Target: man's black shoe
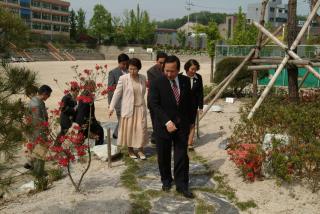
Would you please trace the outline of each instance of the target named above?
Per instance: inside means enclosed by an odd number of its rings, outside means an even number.
[[[183,196],[187,198],[192,199],[194,198],[194,194],[188,190],[186,189],[176,189],[178,193],[182,194]]]
[[[162,190],[166,192],[170,191],[170,190],[172,187],[172,185],[163,185],[162,188]]]
[[[113,139],[117,139],[118,137],[117,136],[113,134],[113,136],[112,134]]]

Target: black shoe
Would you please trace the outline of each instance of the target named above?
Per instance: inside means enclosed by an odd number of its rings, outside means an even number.
[[[151,139],[151,144],[154,144],[155,146],[156,142],[155,139]]]
[[[117,139],[118,137],[114,134],[112,135],[113,139]]]
[[[162,185],[162,190],[166,192],[169,192],[172,187],[171,183],[170,185]]]
[[[182,194],[183,196],[187,198],[192,199],[194,198],[194,194],[187,189],[176,189],[178,193]]]
[[[32,170],[33,168],[33,166],[29,163],[25,163],[24,166],[25,169]]]

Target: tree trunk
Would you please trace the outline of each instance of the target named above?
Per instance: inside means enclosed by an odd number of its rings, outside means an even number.
[[[288,28],[287,39],[288,47],[290,47],[296,38],[298,33],[297,30],[297,0],[289,0],[288,5],[288,24],[287,22]],[[289,65],[288,67],[287,65],[288,78],[288,82],[289,100],[292,102],[298,102],[299,98],[298,77],[298,68],[294,65]],[[297,52],[297,49],[295,49],[294,52]]]
[[[211,61],[211,65],[210,70],[211,68],[210,73],[210,83],[213,83],[214,67],[214,56],[212,56],[210,57]]]

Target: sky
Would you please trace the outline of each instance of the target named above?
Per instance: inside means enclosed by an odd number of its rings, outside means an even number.
[[[71,4],[71,8],[78,10],[81,6],[86,12],[86,17],[89,21],[93,14],[93,8],[95,4],[101,4],[114,16],[121,17],[125,10],[135,9],[138,2],[141,9],[148,11],[151,18],[158,21],[167,19],[172,18],[179,18],[189,13],[186,9],[186,3],[188,0],[68,0]],[[190,12],[197,12],[205,10],[212,12],[221,12],[232,13],[236,12],[241,5],[245,13],[248,5],[246,4],[253,3],[258,3],[262,1],[256,0],[190,0],[191,1],[192,4]],[[298,14],[308,14],[309,10],[308,5],[304,0],[298,0]],[[289,0],[283,0],[283,3],[287,3]]]

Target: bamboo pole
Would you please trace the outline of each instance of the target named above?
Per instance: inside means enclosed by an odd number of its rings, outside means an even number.
[[[226,89],[236,76],[241,70],[245,64],[249,61],[255,52],[255,48],[253,48],[247,56],[237,68],[231,73],[230,77],[229,77],[224,85],[218,92],[215,96],[210,102],[208,105],[208,106],[204,111],[202,115],[200,116],[199,121],[204,117],[216,100],[219,99],[224,90]]]
[[[107,147],[108,151],[108,168],[111,168],[112,167],[112,163],[111,150],[111,132],[109,127],[107,130],[108,143],[107,141],[108,145]]]
[[[211,91],[204,99],[204,103],[207,103],[214,94],[224,85],[231,76],[232,74],[235,70],[231,73],[221,82],[213,89]],[[273,32],[274,35],[278,35],[281,31],[282,33],[282,28],[284,27],[280,26]],[[269,42],[271,39],[267,37],[263,42],[261,46],[262,47],[266,46]],[[250,57],[252,57],[251,55]]]
[[[290,56],[286,54],[286,55],[282,62],[279,66],[272,78],[265,89],[260,97],[254,106],[251,110],[249,114],[248,119],[251,119],[256,110],[258,109],[265,98],[268,94],[274,83],[288,61],[290,57]]]
[[[279,66],[276,72],[261,96],[254,106],[250,112],[248,116],[248,120],[252,118],[255,112],[259,107],[265,98],[268,94],[276,79],[281,72],[284,67],[289,60],[290,56],[294,58],[295,59],[301,60],[301,58],[296,54],[291,50],[293,50],[297,47],[302,37],[307,29],[307,27],[311,22],[317,11],[320,6],[320,0],[316,3],[316,4],[304,25],[289,50],[286,49],[288,49],[286,45],[285,45],[279,40],[274,36],[266,29],[262,26],[256,22],[254,22],[254,25],[257,26],[260,31],[264,33],[270,38],[277,44],[284,49],[288,51],[282,62]],[[310,65],[306,65],[305,67],[311,72],[315,71],[315,76],[320,76]]]
[[[302,61],[302,58],[297,55],[293,50],[296,48],[294,45],[298,45],[298,42],[296,42],[297,39],[301,39],[302,38],[301,33],[302,30],[306,31],[308,29],[305,27],[303,27],[299,33],[298,36],[291,47],[290,48],[290,49],[277,38],[274,36],[266,29],[258,23],[254,21],[254,25],[260,30],[264,33],[272,40],[287,52],[293,59]],[[309,65],[305,65],[304,67],[310,72],[313,73],[316,78],[320,79],[320,75],[314,68]],[[314,16],[315,14],[316,13],[311,13],[310,16],[313,14]],[[319,2],[318,7],[320,7],[320,0]],[[310,17],[309,17],[307,21],[310,21]],[[304,26],[309,23],[306,22]]]
[[[278,68],[278,65],[274,64],[272,65],[260,65],[248,66],[247,69],[249,71],[259,71],[263,70],[276,69]]]
[[[253,72],[253,89],[252,87],[253,92],[253,96],[255,97],[259,96],[257,95],[258,91],[258,72],[259,71],[255,70]],[[258,58],[260,54],[260,50],[263,38],[263,33],[260,31],[259,30],[258,36],[257,43],[256,41],[257,48],[255,49],[255,53],[253,58]],[[260,16],[260,20],[259,22],[263,27],[265,22],[264,18],[265,18],[266,7],[269,1],[270,0],[263,0],[262,3]]]

